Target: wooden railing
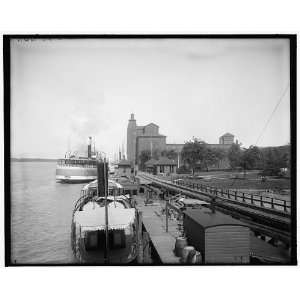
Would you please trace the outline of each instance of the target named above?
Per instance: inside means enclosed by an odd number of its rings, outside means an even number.
[[[280,199],[273,197],[258,195],[251,194],[243,192],[235,191],[228,189],[222,189],[210,186],[197,183],[194,183],[176,179],[177,180],[172,180],[172,183],[181,186],[186,187],[203,192],[208,194],[217,196],[231,200],[235,201],[249,204],[278,210],[282,210],[285,212],[290,212],[291,207],[290,202],[284,199]]]
[[[84,202],[88,202],[90,198],[90,196],[86,195],[81,196],[79,199],[76,200],[73,211],[73,217],[74,215],[74,214]]]

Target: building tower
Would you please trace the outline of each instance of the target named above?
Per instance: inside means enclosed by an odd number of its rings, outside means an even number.
[[[136,162],[135,163],[136,141],[136,130],[137,124],[136,126],[136,121],[134,118],[134,114],[131,114],[131,117],[128,123],[127,132],[127,160],[135,164]]]
[[[230,133],[226,133],[220,137],[219,140],[219,144],[228,145],[230,145],[234,143],[234,135]]]

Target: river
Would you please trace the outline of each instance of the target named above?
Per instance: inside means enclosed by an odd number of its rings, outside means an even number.
[[[75,202],[79,197],[81,188],[85,184],[63,184],[55,181],[55,176],[56,162],[11,162],[11,255],[12,263],[29,264],[52,264],[75,263],[71,248],[70,236],[72,212]]]

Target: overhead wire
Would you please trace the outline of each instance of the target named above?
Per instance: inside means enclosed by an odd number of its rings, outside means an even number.
[[[262,130],[256,141],[255,145],[257,145],[263,134],[272,118],[277,109],[284,98],[284,97],[287,92],[289,87],[289,83],[288,83],[283,93],[279,99],[270,116],[265,124],[265,125]]]

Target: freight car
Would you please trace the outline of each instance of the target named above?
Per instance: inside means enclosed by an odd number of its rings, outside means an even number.
[[[219,212],[206,208],[202,209],[189,209],[184,212],[184,221],[183,221],[185,233],[188,239],[188,243],[201,252],[204,265],[205,264],[250,264],[250,230],[247,225],[229,216]]]

